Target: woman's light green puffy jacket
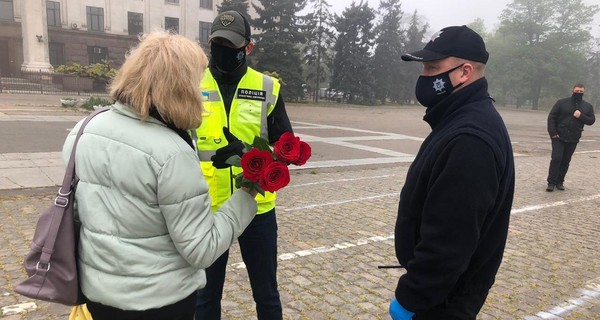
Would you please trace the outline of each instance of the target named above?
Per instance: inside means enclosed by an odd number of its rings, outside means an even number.
[[[100,114],[90,121],[78,143],[76,154],[76,174],[80,180],[76,192],[76,208],[82,224],[79,248],[80,278],[82,289],[88,299],[106,305],[127,310],[144,310],[168,305],[183,299],[206,284],[204,268],[210,266],[238,237],[256,214],[257,208],[255,200],[247,193],[238,191],[216,214],[211,212],[211,200],[208,194],[208,187],[203,177],[196,152],[180,137],[162,123],[151,117],[142,122],[126,105],[116,103],[111,110]],[[63,158],[67,163],[81,120],[68,136],[63,147]]]

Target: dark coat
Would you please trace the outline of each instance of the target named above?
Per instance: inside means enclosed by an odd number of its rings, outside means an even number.
[[[501,262],[508,231],[509,217],[513,198],[515,177],[512,147],[505,125],[487,92],[487,80],[483,78],[461,89],[439,104],[428,110],[424,118],[432,128],[430,135],[426,138],[409,170],[401,193],[395,232],[395,247],[398,261],[407,268],[407,273],[400,277],[395,293],[397,300],[407,309],[421,315],[432,314],[431,310],[443,310],[433,315],[422,318],[450,319],[445,310],[453,309],[466,311],[458,318],[468,318],[465,314],[475,314],[479,311],[492,284]]]
[[[592,125],[595,121],[593,106],[584,100],[579,103],[574,103],[570,97],[568,97],[557,101],[549,113],[547,126],[550,137],[555,137],[558,133],[560,141],[571,143],[578,143],[581,137],[584,125]],[[580,118],[575,118],[573,115],[576,109],[581,112]]]

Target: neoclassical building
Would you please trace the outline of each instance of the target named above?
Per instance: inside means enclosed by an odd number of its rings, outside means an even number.
[[[50,70],[51,66],[74,63],[85,65],[95,63],[107,58],[115,67],[122,63],[126,51],[137,42],[137,34],[159,28],[169,29],[203,44],[207,43],[212,22],[217,13],[217,6],[222,0],[0,0],[0,77],[9,77],[18,76],[24,71]]]

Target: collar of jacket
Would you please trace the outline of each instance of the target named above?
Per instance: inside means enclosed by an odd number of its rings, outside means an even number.
[[[136,119],[141,120],[141,116],[136,113],[126,104],[116,101],[112,107],[114,111],[125,116]],[[157,124],[164,126],[167,126],[164,123],[150,116],[145,119],[145,121]]]
[[[182,130],[175,127],[174,125],[166,123],[160,116],[157,112],[151,112],[149,117],[144,120],[147,122],[157,124],[168,128],[172,130],[176,133],[189,145],[194,149],[194,145],[191,140],[191,138],[187,130]],[[112,107],[114,111],[125,116],[132,118],[137,119],[141,121],[141,117],[137,114],[126,104],[116,101]]]
[[[245,60],[240,67],[231,72],[224,72],[219,70],[214,66],[212,65],[209,67],[212,74],[217,83],[226,84],[237,84],[246,73],[248,66]]]
[[[423,119],[431,126],[432,130],[449,115],[459,109],[463,106],[473,102],[485,100],[491,98],[488,92],[488,84],[486,78],[481,78],[447,97],[447,98],[431,108],[427,108],[426,113]]]

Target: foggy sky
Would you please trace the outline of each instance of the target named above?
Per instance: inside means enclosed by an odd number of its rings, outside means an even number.
[[[419,15],[425,18],[429,24],[428,34],[431,34],[447,26],[468,24],[472,22],[477,18],[483,18],[488,32],[496,28],[499,22],[498,18],[502,12],[512,0],[401,0],[402,10],[406,16],[410,16],[416,9]],[[352,0],[329,0],[328,2],[331,6],[332,11],[339,14],[352,3]],[[593,31],[595,37],[600,37],[600,13],[596,15],[596,22]],[[366,0],[371,8],[379,8],[379,0]],[[600,5],[600,0],[584,0],[584,3],[591,4]],[[357,4],[361,0],[356,0]]]

